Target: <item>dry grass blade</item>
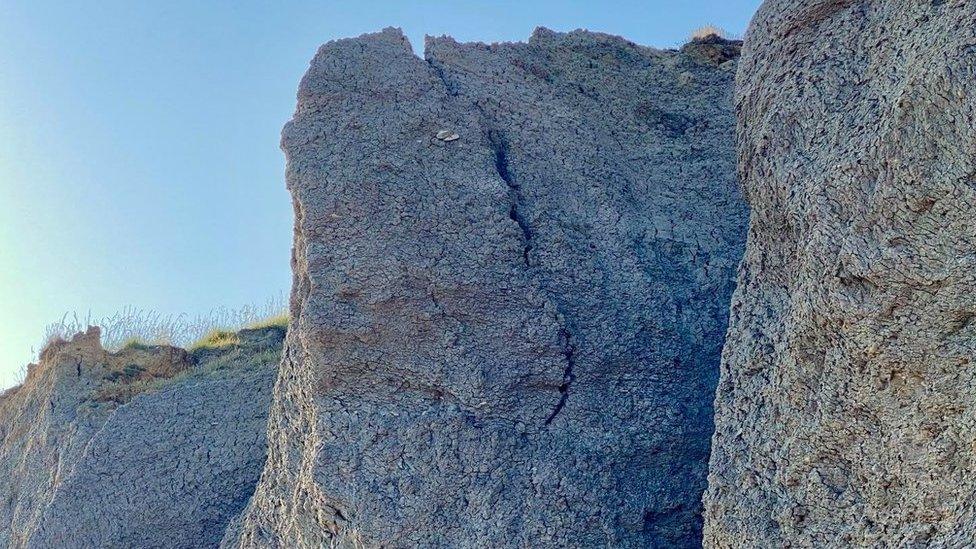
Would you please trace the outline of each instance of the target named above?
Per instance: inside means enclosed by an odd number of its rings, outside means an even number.
[[[213,309],[207,313],[193,317],[185,314],[167,315],[157,311],[128,307],[110,316],[93,319],[90,312],[82,318],[75,312],[67,313],[57,322],[47,326],[45,332],[45,347],[53,341],[70,339],[74,334],[86,331],[89,326],[99,326],[102,331],[102,343],[106,349],[117,350],[127,346],[167,344],[182,347],[189,347],[214,332],[233,331],[243,327],[264,327],[274,325],[287,325],[286,302],[283,295],[270,299],[263,305],[249,305],[236,309],[223,307]]]

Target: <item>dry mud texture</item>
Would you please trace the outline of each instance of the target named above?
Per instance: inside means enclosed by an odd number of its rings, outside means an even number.
[[[976,536],[974,456],[976,309],[976,3],[959,0],[917,1],[825,1],[769,0],[761,7],[746,38],[736,93],[741,176],[752,211],[748,246],[733,304],[716,403],[716,426],[706,498],[706,547],[969,547]]]
[[[243,343],[200,365],[182,349],[162,346],[108,353],[100,345],[97,329],[46,349],[38,366],[33,366],[24,385],[0,398],[0,542],[0,547],[20,548],[137,547],[187,548],[217,546],[230,520],[240,512],[252,494],[265,461],[267,413],[283,332],[269,340],[267,331],[242,337]]]
[[[424,59],[417,58],[398,30],[323,45],[299,87],[297,112],[282,134],[296,214],[292,321],[271,412],[268,463],[250,508],[224,539],[227,547],[584,547],[693,547],[701,544],[700,504],[712,427],[712,399],[736,266],[743,250],[747,213],[735,180],[731,88],[738,45],[716,41],[692,44],[681,52],[642,48],[619,38],[584,32],[558,34],[540,28],[527,43],[486,46],[431,38]],[[434,137],[442,129],[461,136],[453,142]]]

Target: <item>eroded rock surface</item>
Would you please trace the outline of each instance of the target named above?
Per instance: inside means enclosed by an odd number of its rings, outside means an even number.
[[[133,346],[113,354],[102,349],[97,328],[46,348],[39,365],[32,367],[25,384],[0,399],[0,493],[6,498],[0,512],[0,546],[13,548],[142,547],[183,548],[217,546],[229,522],[240,512],[253,492],[266,456],[266,419],[284,330],[275,328],[261,331],[261,339],[243,331],[240,345],[222,350],[199,364],[185,350],[164,346]]]
[[[292,321],[270,418],[268,463],[249,509],[224,540],[227,547],[697,546],[700,542],[700,502],[712,429],[711,405],[734,270],[743,247],[746,213],[735,182],[730,68],[713,62],[725,55],[652,50],[610,36],[581,32],[560,34],[540,29],[526,44],[459,44],[445,37],[428,41],[426,60],[415,57],[402,33],[395,30],[327,44],[318,52],[300,86],[297,112],[282,134],[296,214]]]
[[[714,547],[968,547],[976,537],[974,457],[976,381],[976,217],[976,3],[959,1],[861,1],[767,0],[753,22],[740,63],[737,93],[741,175],[752,210],[749,243],[732,306],[731,323],[716,401],[716,428],[707,494],[705,544]]]
[[[113,401],[95,398],[102,378],[121,372],[124,366],[117,362],[109,363],[109,356],[100,346],[98,329],[77,335],[72,341],[59,342],[46,349],[37,365],[31,365],[25,384],[7,392],[0,401],[0,533],[0,547],[23,548],[40,521],[40,515],[56,489],[70,473],[90,439],[98,431],[115,408]],[[184,355],[175,354],[171,365],[162,370],[178,370],[185,366]]]

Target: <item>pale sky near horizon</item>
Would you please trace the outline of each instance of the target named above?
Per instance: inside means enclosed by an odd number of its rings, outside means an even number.
[[[0,5],[0,324],[0,389],[10,386],[42,340],[45,326],[71,310],[103,317],[128,306],[168,313],[202,314],[213,308],[259,304],[289,289],[292,210],[283,180],[284,159],[278,147],[280,128],[292,114],[298,82],[320,43],[392,26],[401,27],[419,52],[425,33],[486,42],[525,40],[538,25],[562,31],[580,28],[620,35],[639,44],[676,48],[697,28],[710,23],[740,36],[761,0],[467,2],[462,0],[431,2],[283,2],[170,0],[166,2],[5,0]]]

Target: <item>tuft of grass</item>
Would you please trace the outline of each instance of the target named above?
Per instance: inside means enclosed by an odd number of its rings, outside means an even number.
[[[190,346],[188,350],[192,352],[201,349],[219,349],[229,347],[241,343],[236,332],[232,331],[217,329],[213,329]]]
[[[140,378],[136,377],[126,382],[122,379],[116,379],[114,383],[100,388],[93,399],[97,402],[113,402],[119,404],[124,404],[140,394],[156,392],[170,386],[192,379],[204,379],[222,375],[225,371],[258,366],[274,366],[280,359],[282,348],[278,347],[251,355],[242,355],[237,351],[219,357],[204,364],[198,368],[185,370],[170,378]]]
[[[127,380],[120,376],[108,379],[114,384],[102,386],[96,393],[94,398],[95,402],[114,402],[118,404],[123,404],[129,402],[136,396],[143,393],[154,392],[189,376],[188,370],[169,378],[154,378]]]
[[[720,38],[727,38],[727,32],[722,28],[712,25],[705,25],[692,32],[691,37],[692,40],[701,40],[712,36],[716,36]]]
[[[129,364],[124,367],[122,371],[113,372],[106,377],[111,382],[130,383],[142,375],[145,371],[145,368],[137,364]]]
[[[147,351],[153,346],[142,338],[137,336],[133,336],[123,341],[120,347],[120,350],[132,350]]]
[[[286,312],[258,321],[250,323],[245,326],[246,329],[260,329],[276,327],[284,328],[288,327],[290,318],[288,313]]]

